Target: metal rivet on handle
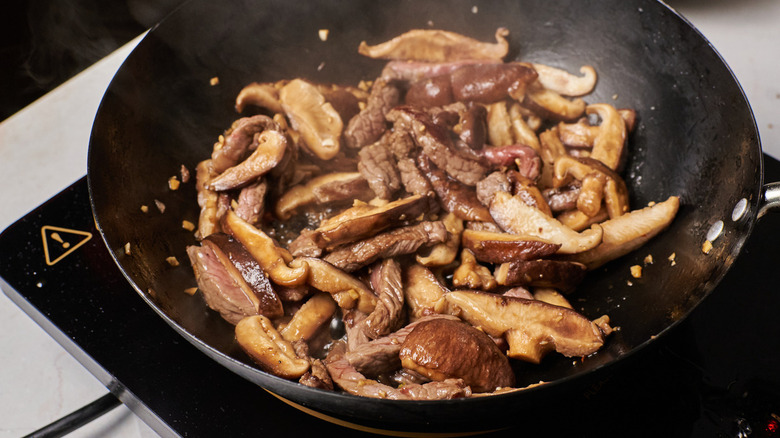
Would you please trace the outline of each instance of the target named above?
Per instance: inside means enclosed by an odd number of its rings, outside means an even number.
[[[740,220],[744,216],[748,209],[748,200],[745,198],[741,198],[737,203],[734,208],[732,212],[732,221],[736,221]]]
[[[724,222],[719,220],[713,224],[710,228],[707,233],[706,239],[711,242],[715,241],[721,234],[724,228]]]

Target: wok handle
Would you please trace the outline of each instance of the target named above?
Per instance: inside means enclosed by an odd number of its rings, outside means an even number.
[[[772,182],[764,185],[761,192],[761,198],[759,204],[758,218],[762,217],[768,210],[780,207],[780,182]]]

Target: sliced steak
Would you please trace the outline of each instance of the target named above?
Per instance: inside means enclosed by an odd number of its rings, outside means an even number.
[[[506,173],[501,171],[495,171],[477,183],[476,188],[476,194],[479,201],[485,206],[489,206],[496,192],[502,191],[512,193],[512,183]]]
[[[415,163],[414,158],[402,158],[397,163],[397,167],[399,171],[402,184],[405,190],[410,193],[416,195],[427,195],[433,190],[430,182],[426,176],[422,173]]]
[[[360,173],[365,179],[377,197],[388,200],[392,199],[394,194],[401,186],[401,178],[392,152],[385,147],[381,141],[365,147],[360,150],[358,155],[360,160],[357,167]]]
[[[344,131],[344,142],[350,148],[360,148],[377,141],[387,129],[385,114],[401,101],[401,91],[394,81],[385,80],[380,78],[375,81],[372,87],[364,109],[354,117],[350,119]]]
[[[235,211],[237,215],[247,222],[254,225],[259,223],[264,211],[264,207],[265,197],[268,190],[268,186],[264,178],[241,189],[237,198]]]
[[[427,114],[407,106],[395,108],[388,113],[388,119],[401,129],[410,133],[415,142],[430,159],[438,167],[455,179],[466,185],[473,186],[486,175],[489,169],[475,152],[465,147],[457,148],[448,131],[432,122],[431,117]]]
[[[242,161],[250,150],[255,134],[264,130],[269,129],[281,131],[279,125],[266,115],[256,115],[254,116],[241,118],[235,121],[231,126],[223,135],[223,141],[215,146],[212,156],[214,171],[219,174]]]
[[[447,239],[448,233],[444,224],[440,221],[425,221],[417,224],[394,229],[360,241],[335,248],[332,252],[323,257],[324,260],[347,272],[352,272],[370,264],[381,258],[387,258],[400,255],[413,253],[423,246],[428,246],[443,242]]]
[[[401,268],[399,263],[390,257],[378,263],[371,273],[371,285],[377,295],[378,299],[375,309],[369,314],[365,322],[365,332],[369,338],[376,339],[394,332],[404,325],[404,297]]]

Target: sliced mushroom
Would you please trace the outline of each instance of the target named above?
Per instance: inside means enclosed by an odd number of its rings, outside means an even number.
[[[579,71],[583,76],[577,76],[565,70],[538,63],[532,63],[539,76],[538,80],[544,88],[552,90],[562,95],[573,97],[583,96],[592,92],[595,87],[597,80],[597,74],[595,70],[592,66],[582,66]]]
[[[512,387],[515,383],[515,376],[507,358],[492,339],[488,335],[468,324],[453,319],[437,318],[421,322],[408,334],[401,347],[399,354],[403,367],[417,372],[435,381],[442,381],[453,378],[462,379],[475,392],[487,392],[506,387]]]
[[[404,289],[405,301],[411,313],[409,316],[411,321],[430,315],[447,313],[447,303],[444,296],[448,291],[432,271],[428,268],[418,264],[411,264],[404,269]]]
[[[219,195],[216,191],[209,189],[209,185],[212,179],[217,175],[214,171],[211,159],[207,159],[200,162],[196,167],[196,180],[197,200],[200,210],[198,222],[197,236],[200,240],[220,230],[218,210],[219,199]]]
[[[415,219],[425,214],[437,211],[435,201],[431,197],[419,195],[414,195],[390,202],[383,206],[376,207],[365,204],[359,204],[337,215],[322,222],[318,228],[312,232],[311,239],[321,248],[334,247],[338,245],[363,239],[391,227],[402,225],[404,221]]]
[[[555,253],[561,246],[535,236],[524,236],[515,234],[473,230],[464,230],[461,239],[463,247],[470,250],[478,260],[488,263],[503,263],[515,260],[533,260],[546,257]]]
[[[544,287],[538,287],[534,288],[532,297],[537,300],[545,302],[549,304],[568,308],[573,310],[573,308],[569,301],[560,293],[556,290],[552,288]]]
[[[329,160],[335,157],[339,152],[343,127],[343,122],[339,114],[314,85],[300,79],[294,79],[284,86],[280,91],[279,95],[281,104],[290,120],[292,128],[300,134],[306,148],[320,159]]]
[[[554,165],[554,186],[559,187],[567,183],[569,176],[583,182],[577,202],[578,210],[591,217],[596,215],[600,210],[602,196],[611,219],[627,213],[629,206],[628,191],[624,181],[620,176],[601,162],[592,158],[577,158],[569,156],[565,156],[557,159]],[[585,201],[580,201],[581,197]]]
[[[538,152],[541,148],[539,139],[534,131],[528,124],[523,116],[520,104],[516,102],[509,107],[509,114],[514,141],[514,142],[528,146]]]
[[[281,336],[286,340],[290,342],[294,342],[300,340],[308,341],[325,322],[331,319],[336,310],[336,304],[330,294],[326,293],[316,293],[307,300],[293,316],[289,323],[284,326],[280,331]]]
[[[571,210],[565,211],[557,215],[556,217],[561,223],[575,231],[581,231],[588,228],[594,224],[599,224],[608,219],[609,219],[609,214],[605,206],[602,206],[598,213],[592,217],[588,216],[575,208]]]
[[[572,121],[576,120],[585,114],[586,104],[581,98],[569,99],[554,91],[542,87],[537,83],[527,87],[525,96],[522,101],[523,105],[540,115],[544,118],[559,121]]]
[[[291,343],[283,338],[279,332],[275,329],[269,319],[260,315],[243,318],[236,326],[235,331],[236,339],[239,345],[259,366],[273,375],[288,379],[297,379],[309,370],[310,366],[309,361],[297,357]]]
[[[359,172],[335,172],[313,178],[304,184],[296,185],[282,195],[277,201],[275,207],[275,215],[283,220],[290,219],[297,208],[312,204],[324,204],[328,202],[358,199],[366,201],[372,198],[373,194],[365,179]],[[339,196],[332,196],[339,193]]]
[[[556,253],[563,254],[571,254],[586,251],[595,247],[601,242],[602,230],[598,224],[594,224],[590,229],[581,232],[577,232],[567,227],[554,218],[546,215],[538,209],[530,206],[517,197],[505,192],[498,192],[494,197],[490,207],[491,214],[497,224],[506,231],[515,234],[538,237],[561,246]]]
[[[416,255],[416,261],[424,266],[444,266],[453,262],[457,256],[461,240],[461,234],[464,229],[463,220],[451,213],[446,213],[441,220],[449,234],[446,241],[433,246],[426,252],[421,252]]]
[[[507,105],[505,101],[500,101],[487,105],[487,134],[488,142],[493,146],[505,146],[513,144],[514,140],[512,132],[512,124]]]
[[[637,210],[632,211],[616,218],[610,219],[600,224],[603,229],[603,238],[601,244],[591,250],[578,254],[567,256],[563,259],[583,263],[591,270],[637,249],[666,228],[673,220],[679,208],[679,197],[671,196],[665,201]]]
[[[421,29],[411,30],[388,41],[376,45],[370,46],[364,41],[359,44],[358,53],[368,57],[378,59],[437,62],[478,59],[499,61],[508,53],[508,42],[505,37],[510,33],[506,28],[498,28],[495,33],[496,43],[486,43],[452,32],[440,30]]]
[[[309,274],[306,282],[315,289],[329,293],[340,307],[344,309],[351,309],[355,308],[367,314],[373,311],[377,302],[376,296],[362,281],[351,275],[318,258],[301,257],[290,263],[292,267],[309,266]]]
[[[286,259],[290,255],[282,248],[277,246],[271,237],[259,229],[246,222],[231,210],[223,218],[223,223],[227,231],[244,246],[260,265],[272,281],[283,286],[297,286],[305,283],[308,277],[309,269],[305,263],[295,267],[288,266]]]
[[[539,181],[539,185],[544,188],[549,188],[554,186],[554,163],[560,157],[568,155],[565,147],[559,137],[559,128],[553,127],[539,134],[540,146],[539,154],[543,164]]]
[[[469,249],[464,249],[461,253],[461,264],[455,269],[452,279],[453,286],[457,288],[462,288],[482,290],[491,290],[499,285],[488,268],[478,263],[473,253]]]
[[[516,260],[503,263],[495,269],[495,279],[501,286],[550,287],[558,289],[565,293],[570,293],[581,283],[585,276],[587,269],[582,263],[553,260],[541,259],[539,260]]]
[[[591,104],[587,106],[585,110],[587,114],[597,114],[601,120],[598,130],[598,134],[594,138],[592,151],[590,157],[600,161],[611,169],[616,170],[620,168],[624,158],[625,150],[625,144],[627,135],[626,124],[620,113],[610,104]]]
[[[277,166],[282,160],[288,145],[287,137],[279,130],[265,130],[255,136],[256,149],[248,158],[236,165],[227,169],[209,183],[209,188],[218,191],[224,191],[243,186],[254,181]]]
[[[283,113],[284,111],[279,99],[279,89],[286,84],[286,80],[275,83],[259,83],[255,82],[248,85],[243,88],[236,97],[235,108],[238,113],[242,113],[247,105],[253,105],[267,109],[273,113]]]
[[[453,291],[444,296],[448,302],[459,310],[460,317],[493,337],[505,337],[509,345],[508,356],[514,358],[538,364],[544,355],[553,350],[567,357],[575,357],[586,356],[595,352],[603,346],[605,333],[601,328],[607,325],[603,319],[600,326],[573,310],[536,300],[530,300],[474,291]]]

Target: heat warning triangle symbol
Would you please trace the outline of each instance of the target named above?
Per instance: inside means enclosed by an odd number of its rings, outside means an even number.
[[[50,266],[55,264],[73,252],[92,238],[92,234],[88,232],[51,226],[43,226],[41,229],[46,264]]]

